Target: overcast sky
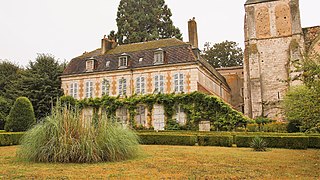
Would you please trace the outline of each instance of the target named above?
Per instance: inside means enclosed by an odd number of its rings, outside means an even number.
[[[100,47],[101,39],[104,34],[108,34],[112,30],[117,30],[115,18],[117,10],[120,0],[0,0],[0,59],[6,59],[25,66],[30,60],[34,61],[38,53],[50,53],[60,60],[70,60],[86,51],[90,51]],[[243,44],[244,0],[165,0],[173,14],[174,25],[178,27],[183,34],[184,41],[188,41],[187,30],[187,21],[195,16],[198,25],[199,44],[202,50],[204,42],[218,43],[226,40],[235,41],[239,43],[242,48]],[[302,22],[302,26],[306,27],[320,25],[320,17],[318,13],[320,5],[320,0],[300,0],[300,6]]]

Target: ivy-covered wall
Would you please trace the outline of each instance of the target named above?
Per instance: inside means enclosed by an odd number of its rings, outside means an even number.
[[[69,96],[65,96],[61,97],[61,102],[64,104],[68,104],[82,108],[93,107],[95,113],[101,112],[105,112],[109,118],[116,116],[116,110],[119,108],[124,107],[128,109],[129,115],[129,125],[134,128],[140,128],[136,126],[135,117],[138,105],[145,105],[148,110],[148,119],[152,120],[153,108],[155,104],[163,105],[166,119],[166,129],[171,130],[175,129],[196,130],[198,129],[198,125],[200,121],[211,121],[211,130],[231,130],[240,125],[246,125],[250,120],[241,113],[235,110],[218,97],[212,95],[208,95],[198,92],[194,92],[189,94],[162,94],[136,95],[124,98],[105,96],[101,98],[77,100]],[[175,112],[175,107],[180,105],[183,109],[187,116],[187,121],[185,126],[181,126],[172,118]],[[152,123],[149,121],[149,128]]]

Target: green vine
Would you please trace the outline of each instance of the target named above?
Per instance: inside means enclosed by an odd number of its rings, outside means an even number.
[[[75,100],[69,96],[65,96],[61,97],[61,102],[77,106],[81,108],[91,107],[95,108],[94,112],[98,112],[98,108],[102,111],[106,112],[108,118],[116,116],[116,110],[122,107],[127,108],[130,116],[129,121],[131,127],[138,128],[134,118],[137,114],[137,109],[139,105],[145,105],[148,110],[147,116],[151,119],[154,105],[157,104],[163,105],[166,119],[166,125],[170,130],[170,125],[177,126],[177,125],[172,118],[175,113],[176,106],[179,106],[184,109],[187,117],[187,121],[185,127],[181,129],[197,130],[199,122],[204,120],[211,122],[213,130],[232,130],[240,124],[245,124],[250,120],[239,112],[235,110],[218,97],[197,92],[195,92],[188,94],[160,94],[138,95],[124,98],[116,97],[104,96],[101,98],[79,100]],[[151,123],[149,121],[149,127],[151,127]]]

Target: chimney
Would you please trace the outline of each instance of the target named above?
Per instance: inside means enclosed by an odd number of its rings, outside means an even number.
[[[188,26],[189,38],[189,42],[194,48],[198,48],[198,41],[197,28],[197,24],[195,20],[195,18],[194,16],[192,20],[191,18],[188,22]]]
[[[109,40],[106,36],[105,34],[104,37],[101,41],[101,54],[104,54],[108,51],[115,48],[117,45],[118,44],[114,41],[116,40]]]

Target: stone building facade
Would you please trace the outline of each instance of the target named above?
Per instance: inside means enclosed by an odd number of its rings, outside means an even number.
[[[300,74],[295,71],[294,64],[297,60],[301,60],[306,51],[306,43],[308,44],[307,51],[313,51],[311,49],[319,51],[319,27],[302,29],[300,19],[299,4],[299,0],[248,0],[245,4],[245,22],[244,26],[245,38],[244,76],[244,96],[245,114],[250,117],[254,118],[259,116],[263,116],[281,120],[283,119],[280,103],[289,87],[302,83],[294,79]]]
[[[122,97],[137,94],[168,93],[189,93],[197,91],[215,95],[221,98],[226,102],[231,103],[231,90],[225,78],[203,59],[201,58],[199,48],[198,50],[197,27],[194,19],[189,21],[190,43],[186,43],[177,39],[165,39],[147,42],[129,44],[125,45],[118,45],[113,41],[106,38],[102,38],[101,48],[72,59],[65,70],[61,80],[65,95],[69,95],[79,100],[87,98],[101,97],[105,95]],[[153,127],[160,130],[164,130],[164,112],[163,108],[156,105],[153,111]],[[147,112],[143,106],[139,111],[137,120],[137,124],[146,125],[145,117]],[[125,123],[127,120],[127,110],[123,109],[118,109],[117,115]],[[183,124],[186,117],[182,110],[177,110],[182,112],[175,115],[176,119]],[[145,116],[141,119],[141,114]],[[90,112],[86,113],[90,115]]]

